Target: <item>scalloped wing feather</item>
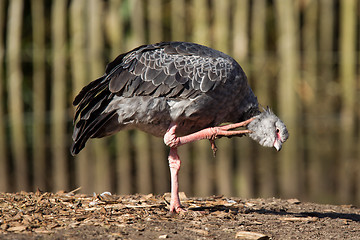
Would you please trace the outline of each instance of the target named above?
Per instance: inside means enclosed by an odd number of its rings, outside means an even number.
[[[168,43],[162,43],[140,47],[136,51],[132,51],[124,55],[122,62],[117,59],[118,65],[112,63],[108,64],[117,70],[111,71],[107,77],[110,81],[109,86],[110,91],[117,94],[129,96],[134,95],[143,95],[158,92],[163,92],[160,95],[167,97],[167,93],[174,92],[180,93],[183,91],[170,91],[174,88],[178,89],[186,84],[196,92],[195,96],[212,90],[218,86],[217,82],[225,82],[236,65],[233,64],[233,59],[222,53],[204,46],[191,43],[173,42]],[[135,76],[140,76],[142,81],[139,84],[139,90],[130,88],[131,92],[124,94],[128,89],[122,89],[128,84],[127,82],[133,80]],[[149,87],[149,84],[144,82],[151,82],[156,88],[161,85],[162,91],[144,91],[141,85]],[[177,95],[171,94],[171,97],[185,97],[180,94]],[[166,85],[170,90],[165,90]]]

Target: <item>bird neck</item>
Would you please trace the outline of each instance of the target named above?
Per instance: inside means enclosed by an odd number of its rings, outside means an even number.
[[[258,106],[254,107],[253,107],[248,110],[245,112],[244,112],[243,116],[243,120],[246,120],[258,115],[262,113],[261,112],[258,107]]]

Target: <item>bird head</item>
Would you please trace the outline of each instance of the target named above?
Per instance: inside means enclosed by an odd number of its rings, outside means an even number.
[[[258,115],[253,118],[255,119],[247,125],[247,129],[250,130],[249,136],[263,146],[270,147],[274,147],[278,151],[280,151],[284,142],[289,138],[289,134],[285,125],[269,108],[268,108]]]

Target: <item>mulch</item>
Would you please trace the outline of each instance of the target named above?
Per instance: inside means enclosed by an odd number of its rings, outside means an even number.
[[[179,194],[186,213],[170,214],[168,211],[170,194],[158,195],[113,195],[107,192],[93,195],[77,194],[76,190],[67,193],[63,192],[53,193],[37,191],[37,192],[0,193],[0,239],[7,239],[114,239],[160,239],[164,238],[181,239],[324,239],[360,239],[360,209],[351,205],[326,205],[311,203],[303,203],[296,199],[289,199],[285,200],[273,198],[265,199],[253,199],[229,198],[222,196],[213,196],[202,198],[189,198],[183,193]]]

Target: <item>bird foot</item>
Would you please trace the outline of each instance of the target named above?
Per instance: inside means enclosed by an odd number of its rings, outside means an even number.
[[[180,144],[181,146],[179,137],[176,136],[175,131],[176,133],[177,124],[173,122],[174,123],[171,123],[167,131],[164,136],[164,143],[171,148],[175,148],[179,146]]]
[[[247,120],[239,123],[229,124],[221,126],[215,127],[216,132],[213,137],[213,139],[215,139],[219,137],[227,137],[238,136],[242,136],[247,133],[249,133],[252,131],[245,129],[247,130],[232,130],[240,127],[244,127],[248,125],[249,123],[255,119],[256,118],[251,118]]]
[[[170,204],[170,214],[174,214],[176,213],[178,214],[187,212],[187,210],[183,209],[180,205],[174,206],[176,205],[171,206]]]

